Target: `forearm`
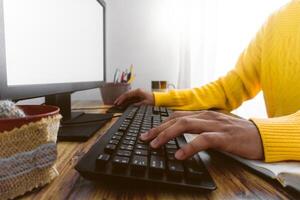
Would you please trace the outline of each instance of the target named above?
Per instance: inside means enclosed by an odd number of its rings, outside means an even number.
[[[173,90],[169,92],[165,93],[154,93],[155,105],[160,106],[167,106],[177,110],[196,110],[209,109],[215,107],[223,108],[226,107],[225,95],[221,86],[215,82],[206,85],[200,88],[187,89],[181,90]]]
[[[214,108],[219,109],[230,111],[236,108],[244,101],[256,95],[260,88],[259,85],[251,85],[246,89],[245,84],[236,70],[232,70],[224,77],[222,77],[216,81],[199,88],[188,89],[182,90],[173,90],[169,92],[165,93],[154,93],[155,105],[160,106],[167,106],[179,110],[197,110],[210,109]]]

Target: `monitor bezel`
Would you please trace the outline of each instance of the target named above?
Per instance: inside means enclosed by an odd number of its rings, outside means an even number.
[[[0,0],[0,99],[20,100],[25,99],[40,97],[57,94],[66,93],[72,93],[76,91],[88,90],[89,89],[97,88],[104,84],[106,80],[106,4],[104,0],[96,0],[103,8],[103,81],[79,82],[66,83],[44,84],[24,85],[12,86],[8,86],[7,81],[6,61],[5,44],[4,16],[3,9],[3,0]]]

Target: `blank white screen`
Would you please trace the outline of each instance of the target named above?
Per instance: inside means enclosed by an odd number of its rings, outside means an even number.
[[[46,84],[53,83],[67,83],[78,82],[103,81],[103,7],[95,0],[4,0],[4,15],[5,33],[6,53],[7,79],[8,85]]]

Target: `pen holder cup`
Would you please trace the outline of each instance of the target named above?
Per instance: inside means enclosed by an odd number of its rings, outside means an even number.
[[[103,102],[106,105],[112,105],[117,98],[124,93],[130,90],[131,89],[131,85],[127,83],[106,83],[100,87],[101,94]]]

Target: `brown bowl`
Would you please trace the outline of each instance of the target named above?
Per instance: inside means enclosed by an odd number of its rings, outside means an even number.
[[[9,131],[15,128],[20,128],[22,125],[27,124],[31,122],[35,122],[45,117],[53,116],[54,115],[59,114],[60,109],[58,107],[46,105],[20,105],[19,108],[23,110],[26,115],[26,117],[18,118],[0,119],[0,132]]]

